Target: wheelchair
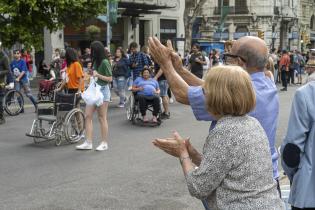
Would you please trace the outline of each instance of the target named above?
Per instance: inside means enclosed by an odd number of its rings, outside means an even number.
[[[161,107],[162,101],[160,97],[160,110],[157,116],[157,123],[151,122],[143,122],[142,117],[140,112],[140,108],[139,103],[136,99],[136,93],[132,92],[128,98],[125,105],[126,109],[126,115],[128,120],[132,122],[132,124],[137,124],[143,126],[149,126],[153,127],[156,126],[160,126],[162,122],[161,117]],[[150,111],[152,114],[153,112],[153,106],[150,104],[148,107],[147,111]]]
[[[57,81],[44,80],[40,80],[42,81],[39,81],[39,87],[38,94],[37,96],[38,100],[51,100],[51,102],[54,98],[54,90],[60,87],[62,83],[62,81],[57,82],[59,81],[55,80]]]
[[[55,145],[59,146],[62,142],[64,140],[70,143],[75,143],[79,141],[85,130],[85,116],[82,110],[76,107],[80,99],[78,94],[66,94],[58,92],[54,92],[54,100],[52,101],[47,100],[38,102],[38,107],[36,119],[34,119],[30,132],[25,135],[29,137],[32,137],[35,143],[38,143],[46,141],[55,141]]]

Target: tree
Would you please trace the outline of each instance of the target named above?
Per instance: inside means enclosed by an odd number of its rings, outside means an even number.
[[[192,36],[192,28],[197,16],[201,15],[203,5],[209,0],[199,0],[198,4],[197,2],[196,4],[196,0],[185,0],[184,20],[185,30],[185,50],[189,50],[191,46]]]
[[[98,26],[92,25],[88,26],[86,29],[86,33],[88,36],[90,41],[94,41],[100,38],[101,29]]]
[[[43,39],[43,30],[45,26],[49,31],[54,31],[60,28],[66,24],[77,26],[84,24],[87,19],[94,17],[100,14],[105,14],[106,8],[106,0],[13,0],[0,0],[0,39],[4,46],[11,47],[14,43],[18,42],[28,46],[33,46],[39,49],[42,45]]]

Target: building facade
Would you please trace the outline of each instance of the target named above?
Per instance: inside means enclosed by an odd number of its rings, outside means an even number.
[[[185,31],[184,28],[183,16],[185,5],[185,0],[175,0],[171,1],[167,0],[121,0],[118,4],[118,15],[117,24],[111,25],[110,36],[111,38],[110,45],[112,53],[116,47],[121,46],[125,49],[127,49],[130,43],[134,41],[139,44],[139,49],[147,44],[148,37],[155,36],[164,41],[168,39],[172,40],[174,44],[182,54],[184,50],[184,44],[183,39]],[[66,25],[64,29],[54,33],[45,32],[44,44],[45,52],[45,60],[50,60],[55,48],[63,48],[65,42],[66,43],[75,48],[83,50],[84,48],[89,46],[90,42],[85,32],[85,28],[89,25],[97,25],[101,30],[99,41],[100,40],[107,46],[107,21],[103,16],[96,19],[89,20],[85,25],[78,29]]]
[[[271,48],[292,50],[297,49],[304,49],[314,47],[315,35],[314,11],[315,0],[209,0],[205,3],[199,23],[199,38],[213,41],[224,40],[234,40],[247,35],[258,36],[266,41],[267,45]],[[228,14],[222,22],[222,15],[227,10]],[[221,22],[223,27],[219,26]]]

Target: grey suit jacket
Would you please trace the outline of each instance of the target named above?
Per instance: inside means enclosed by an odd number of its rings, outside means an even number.
[[[294,97],[286,136],[281,146],[282,166],[292,183],[290,195],[289,199],[289,203],[295,207],[302,208],[315,208],[315,81],[311,81],[297,90]]]

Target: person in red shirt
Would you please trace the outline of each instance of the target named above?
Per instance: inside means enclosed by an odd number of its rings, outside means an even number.
[[[32,73],[32,66],[33,62],[31,54],[26,50],[22,49],[21,52],[22,55],[21,58],[24,59],[27,65],[27,66],[29,73]]]
[[[279,69],[281,73],[281,77],[282,83],[283,89],[282,87],[281,91],[287,91],[287,72],[289,72],[290,58],[286,50],[283,50],[282,53],[282,55],[280,59],[279,65]]]

